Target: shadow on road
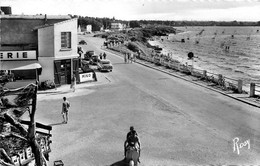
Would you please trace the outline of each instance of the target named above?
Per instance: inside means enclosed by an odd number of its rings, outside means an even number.
[[[38,91],[38,94],[48,94],[57,93],[57,91]]]
[[[45,92],[40,92],[37,94],[42,94],[51,95],[64,94],[69,93],[69,90],[68,92],[56,91],[48,91],[50,92],[47,91]]]
[[[113,63],[114,66],[119,65],[126,64],[128,64],[123,62],[121,63]]]
[[[62,122],[59,123],[49,124],[49,126],[53,126],[66,124]]]
[[[53,93],[48,95],[62,94],[66,94],[71,92],[70,91],[64,92],[63,92],[59,91],[61,92],[56,92],[55,94]]]
[[[127,164],[124,159],[123,160],[116,162],[110,165],[111,166],[128,166],[128,162]]]

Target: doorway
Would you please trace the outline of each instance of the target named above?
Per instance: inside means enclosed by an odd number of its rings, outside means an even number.
[[[54,80],[56,85],[70,84],[71,82],[71,60],[69,59],[65,59],[67,60],[58,60],[54,61],[54,74],[55,78]]]

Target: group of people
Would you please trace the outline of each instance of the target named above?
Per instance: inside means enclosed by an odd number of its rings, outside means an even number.
[[[136,61],[136,55],[132,53],[125,53],[124,57],[124,61],[125,63],[129,63],[130,62],[131,63]]]
[[[104,51],[103,55],[101,52],[99,55],[99,59],[106,59],[106,53]]]

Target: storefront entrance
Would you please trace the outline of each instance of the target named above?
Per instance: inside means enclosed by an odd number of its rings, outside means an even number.
[[[55,83],[56,85],[69,84],[71,83],[71,60],[69,59],[65,60],[60,60],[54,61],[54,67]]]
[[[68,59],[64,60],[55,60],[54,63],[54,77],[55,77],[54,81],[56,85],[71,84],[72,70],[76,75],[76,77],[78,77],[79,65],[79,60],[77,59],[73,59],[73,68],[72,68],[71,64],[71,59]]]

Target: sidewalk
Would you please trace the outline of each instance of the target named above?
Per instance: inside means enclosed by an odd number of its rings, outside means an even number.
[[[156,65],[153,63],[138,59],[137,58],[135,63],[160,71],[170,75],[184,80],[203,87],[214,91],[222,94],[229,97],[242,102],[250,105],[256,107],[260,108],[260,99],[258,98],[249,97],[249,94],[240,94],[234,93],[230,91],[225,91],[215,86],[212,86],[210,83],[202,81],[197,78],[193,76],[182,73],[169,69],[165,68],[164,66],[160,66]],[[115,51],[114,51],[107,49],[103,49],[105,50],[121,57],[123,57],[123,55]]]
[[[103,73],[97,72],[96,71],[97,81],[86,82],[82,83],[76,85],[76,89],[74,93],[70,86],[70,84],[63,85],[54,89],[50,89],[42,91],[38,91],[37,96],[38,100],[54,99],[58,99],[63,97],[64,96],[69,97],[85,95],[93,92],[95,90],[88,89],[88,87],[89,87],[106,84],[112,81],[105,75]]]

